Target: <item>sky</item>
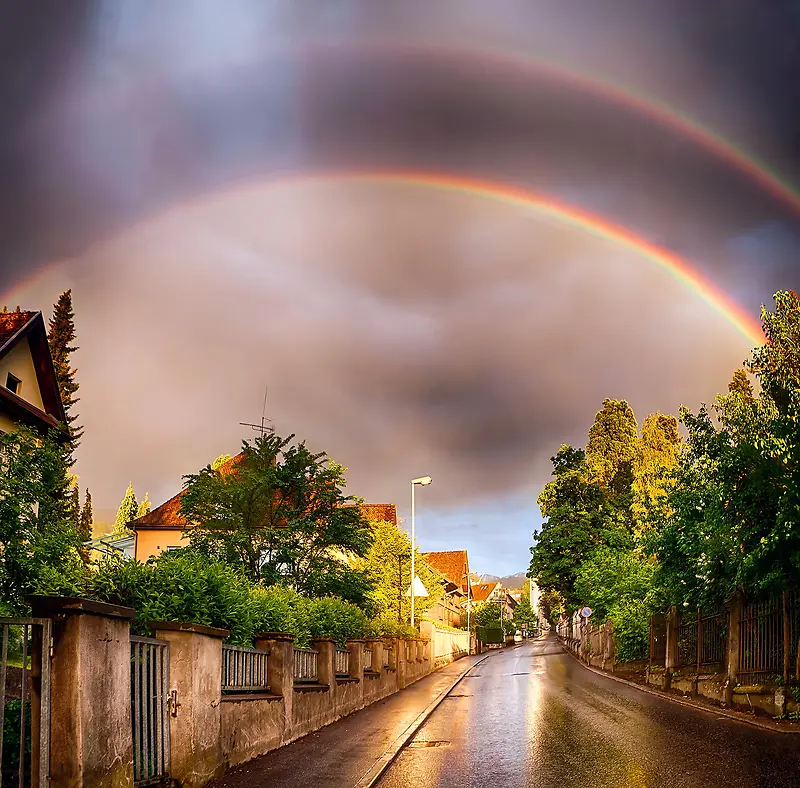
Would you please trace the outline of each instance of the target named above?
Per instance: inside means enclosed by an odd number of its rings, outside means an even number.
[[[254,434],[239,422],[259,421],[267,386],[267,415],[280,433],[293,433],[348,467],[348,491],[374,502],[393,502],[407,519],[410,478],[430,474],[435,482],[418,495],[418,539],[423,550],[468,548],[472,568],[499,576],[527,568],[532,533],[540,523],[536,498],[549,476],[549,459],[563,442],[581,445],[603,397],[627,398],[638,417],[713,400],[754,343],[691,286],[641,252],[565,220],[579,210],[678,256],[725,303],[755,319],[777,289],[800,286],[800,53],[800,16],[794,3],[750,0],[601,0],[587,4],[551,0],[334,2],[235,0],[158,3],[153,0],[14,0],[0,29],[0,102],[8,119],[0,131],[0,300],[48,314],[60,291],[72,287],[76,313],[81,422],[87,427],[76,469],[99,509],[116,507],[129,481],[157,505],[179,489],[182,478]],[[554,213],[497,197],[499,189],[515,189],[562,207]]]

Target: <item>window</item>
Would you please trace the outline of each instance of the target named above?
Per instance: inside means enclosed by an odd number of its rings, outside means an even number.
[[[16,378],[12,373],[8,373],[6,382],[5,387],[13,393],[19,395],[20,393],[22,383],[20,379]]]

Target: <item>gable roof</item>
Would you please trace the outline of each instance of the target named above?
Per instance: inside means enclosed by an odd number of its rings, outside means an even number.
[[[469,574],[467,550],[456,550],[451,551],[428,552],[422,554],[429,564],[438,571],[453,584],[465,591]]]
[[[497,582],[491,582],[489,583],[480,583],[472,586],[473,601],[480,602],[486,601],[500,584]]]
[[[39,389],[44,407],[44,411],[6,389],[0,385],[0,406],[9,411],[15,419],[29,426],[56,428],[66,423],[66,418],[48,342],[44,320],[41,312],[19,311],[21,312],[0,312],[0,360],[4,357],[23,340],[27,339],[36,374]]]
[[[362,512],[368,521],[373,522],[390,522],[397,526],[397,516],[395,504],[363,504],[361,507]]]

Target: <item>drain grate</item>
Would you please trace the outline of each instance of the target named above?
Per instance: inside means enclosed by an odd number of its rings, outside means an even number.
[[[450,698],[459,698],[472,697],[472,695],[468,694],[451,694],[445,697]]]
[[[412,740],[407,747],[411,748],[421,748],[442,747],[450,745],[450,741],[442,740]]]

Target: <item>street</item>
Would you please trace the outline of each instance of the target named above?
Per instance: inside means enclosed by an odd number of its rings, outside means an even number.
[[[491,657],[466,676],[421,728],[384,775],[379,788],[490,787],[595,788],[800,788],[800,736],[767,732],[708,712],[685,707],[591,672],[562,650],[553,637],[524,644]]]

